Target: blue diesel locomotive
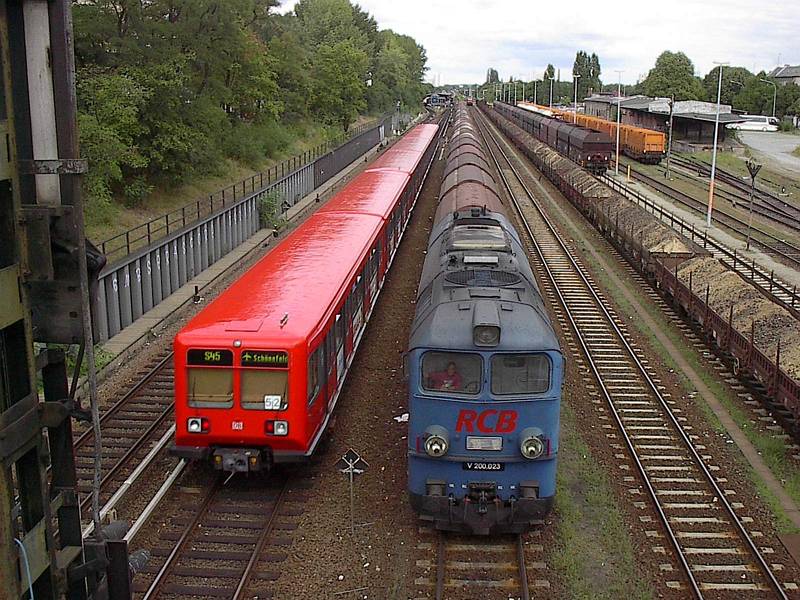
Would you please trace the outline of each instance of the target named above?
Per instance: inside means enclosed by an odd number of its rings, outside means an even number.
[[[411,504],[423,520],[431,521],[437,529],[479,534],[523,532],[552,508],[555,488],[563,357],[519,236],[507,218],[480,139],[465,106],[456,107],[447,152],[445,172],[423,269],[407,357],[409,393],[408,481]]]

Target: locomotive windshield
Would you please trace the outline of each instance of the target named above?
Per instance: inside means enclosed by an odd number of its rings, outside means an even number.
[[[492,357],[491,362],[491,390],[494,395],[511,395],[544,393],[550,388],[550,358],[544,354],[499,354]]]
[[[424,354],[422,361],[422,388],[429,391],[445,392],[451,394],[473,395],[480,392],[482,376],[482,360],[480,356],[475,354],[442,352],[431,351]]]

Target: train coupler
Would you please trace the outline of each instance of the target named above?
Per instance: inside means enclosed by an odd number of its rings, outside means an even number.
[[[213,461],[214,469],[232,473],[243,472],[245,473],[269,470],[270,462],[263,460],[261,449],[253,448],[219,448],[213,451]]]

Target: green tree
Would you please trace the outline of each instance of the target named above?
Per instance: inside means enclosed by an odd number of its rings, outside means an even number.
[[[345,131],[361,110],[366,109],[364,74],[368,65],[368,55],[348,39],[332,45],[323,45],[317,48],[313,60],[313,73],[315,81],[315,87],[312,108],[328,122],[339,124]]]
[[[543,75],[543,79],[553,79],[555,76],[555,69],[553,65],[552,64],[548,64],[545,70]]]
[[[754,77],[750,71],[743,67],[724,67],[721,94],[721,102],[725,104],[734,104],[734,99],[741,91],[746,83]],[[719,80],[719,70],[716,68],[710,71],[703,79],[703,86],[706,92],[706,100],[716,103]]]
[[[148,99],[148,91],[129,76],[96,72],[82,71],[77,79],[79,93],[84,100],[79,115],[79,126],[81,134],[81,154],[88,160],[90,169],[85,179],[85,184],[89,197],[95,205],[106,205],[110,203],[115,191],[121,191],[129,202],[136,202],[147,189],[139,175],[148,163],[147,157],[142,154],[136,143],[143,130],[140,120],[142,109]],[[124,184],[126,174],[132,177]]]
[[[578,94],[579,98],[583,98],[591,92],[597,92],[602,88],[602,84],[600,80],[600,75],[601,71],[599,59],[594,53],[590,56],[586,51],[578,51],[573,66],[572,75],[579,75],[578,84]]]
[[[295,7],[295,12],[298,22],[298,27],[304,41],[313,52],[322,45],[332,46],[341,41],[349,41],[352,46],[366,53],[372,50],[368,37],[357,23],[354,7],[346,0],[300,0]],[[363,26],[363,19],[358,19]]]
[[[694,67],[690,59],[682,52],[673,53],[669,51],[665,51],[659,56],[653,69],[651,69],[643,83],[643,89],[645,94],[656,97],[673,97],[677,100],[703,100],[706,96],[705,91],[699,78],[694,75]]]
[[[83,151],[94,169],[85,182],[90,196],[106,203],[113,196],[123,196],[130,202],[142,197],[153,184],[177,184],[196,173],[219,173],[228,157],[254,164],[287,144],[290,130],[300,132],[309,120],[345,128],[365,109],[381,114],[399,100],[408,106],[418,104],[427,88],[424,79],[427,59],[424,48],[410,37],[379,29],[373,16],[347,0],[300,0],[292,13],[280,15],[271,12],[278,0],[74,0],[75,60],[79,70],[79,121]],[[368,89],[364,82],[371,71],[374,85]]]
[[[493,68],[487,69],[486,83],[487,85],[492,84],[499,83],[500,79],[499,80],[499,75],[497,70]]]

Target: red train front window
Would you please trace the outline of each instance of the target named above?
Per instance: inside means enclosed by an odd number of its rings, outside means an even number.
[[[240,357],[241,370],[240,387],[240,401],[242,408],[250,410],[285,410],[288,406],[288,353],[281,351],[242,350]]]
[[[288,408],[288,371],[246,369],[241,372],[241,405],[243,409],[258,410],[282,410]]]
[[[188,405],[193,408],[229,408],[233,406],[233,354],[230,350],[218,349],[190,349],[187,353],[188,377]]]

